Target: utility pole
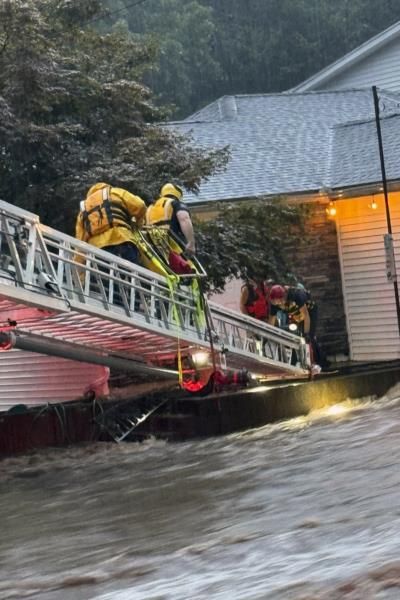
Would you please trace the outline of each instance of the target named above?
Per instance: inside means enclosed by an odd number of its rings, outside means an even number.
[[[378,92],[376,86],[372,86],[373,97],[374,101],[376,127],[378,140],[380,160],[385,205],[387,228],[388,233],[384,237],[388,280],[393,282],[396,307],[398,328],[400,336],[400,305],[396,266],[395,261],[391,220],[385,165],[380,121],[379,102]]]

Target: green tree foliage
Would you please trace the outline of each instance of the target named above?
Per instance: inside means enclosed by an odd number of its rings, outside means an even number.
[[[307,212],[305,208],[286,204],[275,199],[267,204],[263,201],[245,203],[222,205],[216,218],[196,223],[196,232],[199,258],[207,270],[209,286],[216,291],[223,291],[226,281],[232,278],[240,278],[244,279],[248,276],[264,279],[272,278],[278,281],[289,281],[288,267],[294,242],[298,245],[305,241],[303,227]]]
[[[214,83],[222,77],[222,70],[213,48],[216,31],[212,9],[195,0],[149,0],[141,5],[131,6],[130,0],[119,0],[118,5],[112,0],[107,0],[111,17],[103,20],[103,26],[112,26],[113,22],[123,19],[134,36],[145,37],[156,46],[158,59],[151,72],[147,75],[146,80],[150,87],[155,90],[159,97],[159,101],[172,107],[178,107],[176,114],[183,115],[191,111],[192,107],[198,105],[200,96],[204,102],[213,100],[215,96]],[[125,12],[120,10],[124,4],[128,7]]]
[[[109,27],[116,19],[125,18],[130,31],[138,35],[152,35],[158,51],[157,67],[153,70],[150,80],[151,86],[164,102],[177,105],[176,117],[185,116],[223,94],[278,92],[289,89],[400,19],[400,3],[395,0],[380,0],[378,9],[376,0],[273,0],[148,0],[136,6],[129,0],[107,0],[111,11],[119,10],[106,21]]]
[[[222,166],[227,157],[225,152],[205,153],[193,148],[189,141],[155,125],[166,114],[154,106],[150,89],[142,83],[144,75],[152,68],[155,52],[153,42],[135,39],[120,27],[109,33],[100,33],[94,26],[105,10],[101,0],[0,0],[0,197],[38,213],[44,222],[71,232],[79,201],[93,182],[102,180],[128,188],[134,193],[154,195],[165,180],[171,178],[195,191],[201,179]]]

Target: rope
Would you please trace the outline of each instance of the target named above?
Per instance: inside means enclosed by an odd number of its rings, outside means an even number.
[[[176,306],[175,299],[175,288],[178,282],[178,278],[171,275],[167,275],[166,277],[168,285],[170,291],[170,295],[172,304],[172,311],[173,317],[176,322],[177,326],[177,353],[178,381],[181,388],[183,385],[183,377],[182,358],[180,340],[179,330],[181,325],[178,311]]]
[[[210,317],[208,304],[205,298],[204,290],[203,289],[202,282],[199,282],[199,290],[200,296],[202,300],[205,318],[206,322],[206,326],[209,338],[210,344],[211,355],[213,367],[213,373],[215,374],[217,370],[215,351],[213,340],[213,331],[211,325],[211,321]],[[215,390],[215,378],[214,376],[212,387],[213,391]]]
[[[182,389],[183,385],[183,376],[182,359],[181,352],[180,339],[178,334],[178,337],[177,344],[178,350],[177,354],[178,378],[179,385]]]

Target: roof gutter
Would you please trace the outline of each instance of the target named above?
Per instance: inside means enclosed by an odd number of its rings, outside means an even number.
[[[234,198],[226,198],[214,201],[207,201],[188,203],[189,207],[193,209],[197,213],[209,212],[217,209],[219,205],[234,203],[242,203],[252,201],[256,201],[269,203],[275,200],[280,201],[291,201],[295,200],[300,203],[315,202],[316,200],[331,199],[338,200],[343,199],[348,199],[356,197],[383,193],[382,181],[365,184],[361,184],[354,186],[332,188],[323,186],[319,189],[281,194],[264,194],[259,196],[255,196]],[[400,191],[400,179],[387,182],[388,191]]]

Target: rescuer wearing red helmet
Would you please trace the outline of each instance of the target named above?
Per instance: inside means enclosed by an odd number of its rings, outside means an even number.
[[[276,324],[276,316],[279,310],[281,310],[287,313],[290,321],[295,322],[299,325],[304,336],[309,337],[314,337],[317,323],[317,306],[312,300],[309,292],[301,288],[278,285],[274,285],[270,290],[269,296],[271,305],[269,321],[272,324]]]
[[[270,306],[269,324],[277,325],[277,315],[278,311],[284,311],[288,316],[289,322],[297,324],[299,331],[312,346],[313,353],[315,362],[322,363],[326,363],[316,339],[316,331],[318,316],[318,308],[315,302],[312,300],[309,292],[303,288],[278,285],[274,285],[270,290],[269,296],[271,307]],[[325,364],[320,366],[326,366]]]

